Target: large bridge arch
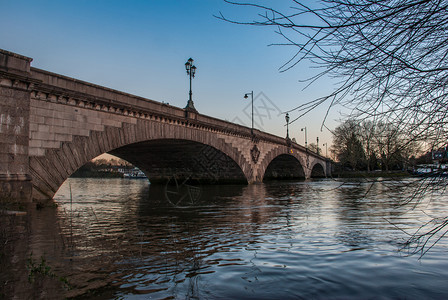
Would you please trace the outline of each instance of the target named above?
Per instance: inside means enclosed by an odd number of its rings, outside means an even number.
[[[176,139],[154,139],[132,144],[108,152],[125,160],[130,162],[144,172],[149,179],[151,183],[164,183],[173,178],[183,181],[189,179],[193,179],[197,182],[204,184],[241,183],[247,183],[247,180],[239,165],[231,158],[226,154],[212,146],[190,140]]]
[[[136,123],[123,123],[121,127],[108,126],[102,131],[91,131],[89,136],[74,136],[71,142],[63,142],[58,149],[47,149],[44,156],[30,156],[30,174],[32,178],[34,200],[47,200],[52,198],[64,181],[79,168],[92,159],[104,153],[112,153],[131,162],[149,172],[145,165],[139,164],[138,161],[126,155],[126,147],[132,147],[132,145],[140,145],[153,141],[159,141],[159,145],[164,142],[172,144],[172,141],[183,141],[185,145],[193,145],[198,149],[202,149],[204,153],[199,153],[198,162],[206,164],[202,167],[211,167],[210,162],[219,156],[216,161],[224,161],[231,165],[226,172],[233,172],[231,179],[248,182],[252,172],[249,164],[239,150],[219,137],[216,133],[197,127],[193,124],[183,124],[176,122],[155,122],[138,118]],[[219,173],[211,173],[209,179],[220,180]],[[216,157],[209,157],[201,161],[200,155],[213,155]]]

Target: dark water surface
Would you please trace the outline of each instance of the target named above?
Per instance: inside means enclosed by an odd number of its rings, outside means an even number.
[[[378,183],[373,186],[355,182],[344,184],[331,180],[296,182],[276,182],[246,186],[174,186],[168,187],[152,186],[145,180],[113,179],[80,179],[70,178],[61,188],[54,198],[59,207],[42,210],[36,217],[44,223],[30,241],[34,257],[44,257],[54,274],[66,278],[72,287],[65,296],[102,299],[349,299],[448,299],[448,243],[442,240],[420,259],[418,254],[410,256],[408,251],[400,251],[403,242],[409,238],[402,230],[412,233],[431,218],[448,216],[448,195],[425,199],[415,210],[411,205],[399,206],[398,196],[405,192],[398,188],[386,195],[386,185]]]

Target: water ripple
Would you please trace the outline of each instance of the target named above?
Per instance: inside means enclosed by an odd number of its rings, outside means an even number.
[[[366,197],[367,187],[359,183],[341,185],[331,180],[264,184],[247,186],[203,187],[201,200],[193,206],[174,207],[164,199],[163,188],[150,186],[147,181],[114,179],[69,179],[56,194],[58,227],[64,244],[65,259],[58,264],[80,292],[100,282],[107,286],[102,298],[138,298],[143,295],[161,299],[193,298],[300,299],[433,298],[448,296],[446,282],[448,278],[447,243],[442,242],[422,259],[400,254],[400,242],[409,238],[402,230],[412,231],[428,220],[428,214],[397,204],[396,199],[384,197],[381,186],[374,187]],[[447,196],[425,203],[425,210],[436,216],[448,216]],[[67,258],[76,263],[76,268],[66,266]],[[68,185],[72,186],[73,196],[71,200]],[[78,274],[84,274],[87,285]]]

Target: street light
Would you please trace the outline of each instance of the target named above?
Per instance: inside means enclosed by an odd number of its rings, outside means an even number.
[[[307,128],[305,127],[300,129],[302,130],[300,131],[304,131],[305,133],[305,147],[307,150]]]
[[[254,122],[254,118],[253,101],[253,91],[249,92],[251,93],[246,93],[244,96],[245,99],[247,99],[249,94],[251,95],[252,112],[252,117],[251,115],[252,120],[251,127],[251,135],[253,135]]]
[[[326,156],[328,159],[328,143],[329,142],[325,143],[322,145],[326,147]]]
[[[316,137],[317,145],[317,155],[319,155],[319,137]]]
[[[290,120],[289,115],[289,113],[286,113],[285,119],[287,123],[286,126],[287,124],[287,134],[286,139],[289,140],[289,118]]]
[[[189,58],[187,62],[185,64],[186,71],[189,76],[190,82],[189,99],[185,108],[187,110],[197,112],[197,111],[194,106],[194,104],[192,98],[192,78],[194,78],[196,70],[196,66],[193,65],[194,60],[191,58]]]

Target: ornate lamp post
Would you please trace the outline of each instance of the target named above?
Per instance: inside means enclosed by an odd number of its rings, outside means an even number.
[[[189,76],[190,82],[189,99],[185,108],[187,110],[197,112],[197,111],[194,106],[194,104],[192,98],[192,78],[194,78],[196,70],[196,66],[193,65],[194,60],[191,58],[189,58],[187,62],[185,64],[186,71]]]
[[[252,117],[251,128],[251,135],[253,135],[254,121],[253,116],[254,118],[253,107],[253,91],[249,92],[251,93],[246,93],[244,96],[245,99],[247,99],[249,94],[251,95],[252,112],[251,119]]]
[[[302,130],[300,131],[304,131],[305,133],[305,147],[307,150],[307,128],[305,127],[300,129]]]
[[[289,117],[289,113],[286,113],[285,119],[287,123],[286,126],[287,124],[287,134],[286,138],[289,142],[289,122],[290,118]]]
[[[319,155],[319,137],[316,137],[317,145],[317,155]]]

